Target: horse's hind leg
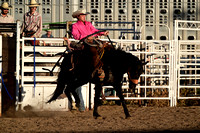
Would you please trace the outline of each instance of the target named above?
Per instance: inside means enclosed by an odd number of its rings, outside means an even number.
[[[122,104],[126,118],[127,118],[131,117],[127,108],[126,104],[125,103],[124,96],[122,94],[122,90],[121,85],[118,85],[114,87],[116,91],[118,96],[119,96],[120,100],[120,101]]]
[[[70,94],[72,93],[72,95],[73,95],[75,99],[76,107],[79,107],[80,105],[80,99],[78,95],[75,91],[75,90],[77,87],[78,86],[74,87],[75,86],[71,87],[73,86],[67,86],[65,90],[66,91],[64,91],[68,98],[68,95],[70,99],[69,100],[72,104],[72,99]]]
[[[70,91],[69,89],[65,89],[65,91],[64,91],[71,105],[70,109],[72,109],[72,102],[73,102]]]
[[[73,97],[74,95],[76,106],[78,109],[80,106],[80,99],[78,95],[75,90],[74,88],[72,91],[71,90]]]
[[[102,86],[99,84],[100,85],[95,85],[95,89],[94,87],[95,91],[94,105],[93,116],[95,119],[99,118],[97,119],[102,118],[99,114],[98,111],[98,109],[97,109],[99,105],[99,102],[100,94],[102,90]]]

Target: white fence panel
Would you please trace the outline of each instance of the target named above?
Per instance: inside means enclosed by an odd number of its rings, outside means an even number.
[[[178,99],[200,99],[200,42],[198,41],[179,41],[179,45],[178,64],[179,67],[178,72]]]
[[[56,87],[56,83],[57,77],[59,71],[59,67],[54,68],[54,76],[50,76],[49,71],[43,70],[43,68],[45,68],[51,70],[60,57],[61,55],[56,55],[57,53],[61,53],[62,55],[63,51],[67,48],[64,45],[64,40],[62,39],[55,39],[37,38],[37,40],[40,40],[40,45],[43,45],[43,42],[47,43],[51,45],[51,47],[43,46],[35,46],[35,56],[34,53],[34,47],[32,46],[27,46],[25,43],[26,40],[33,40],[33,38],[23,38],[20,40],[22,44],[21,59],[20,73],[21,77],[21,101],[18,102],[18,110],[20,106],[22,110],[30,109],[35,110],[41,110],[64,111],[68,110],[70,105],[67,103],[69,103],[67,98],[59,99],[49,104],[46,104],[51,95],[54,91]],[[35,65],[34,62],[34,57],[35,59]],[[60,60],[60,64],[61,62],[63,60]],[[34,78],[34,74],[35,72],[35,76]],[[20,97],[19,94],[18,97]]]
[[[200,32],[200,21],[193,21],[179,20],[175,20],[175,38],[174,36],[175,42],[175,52],[177,52],[173,55],[175,56],[176,67],[174,73],[177,83],[176,85],[177,87],[175,91],[174,100],[175,105],[177,104],[177,100],[182,99],[200,99],[200,69],[199,71],[200,65],[200,53],[199,55],[200,49],[200,45],[199,40],[179,40],[179,34],[185,31],[196,31]]]
[[[173,58],[172,51],[173,53],[172,46],[172,41],[165,41],[155,40],[151,41],[141,40],[114,40],[112,41],[118,42],[117,47],[119,47],[128,52],[138,57],[142,60],[146,61],[150,61],[149,62],[145,67],[145,71],[141,76],[139,80],[141,80],[140,81],[136,88],[135,94],[130,93],[128,86],[128,79],[126,74],[124,75],[123,90],[125,99],[130,100],[130,99],[145,100],[157,99],[168,100],[170,101],[170,106],[174,105],[172,97],[173,91],[173,86],[174,85],[170,84],[173,80],[173,66],[172,62]],[[107,97],[105,98],[108,100],[117,100],[119,99],[111,86],[105,86],[104,88],[104,92]],[[157,94],[160,93],[160,95]]]
[[[144,68],[144,72],[141,76],[138,84],[134,93],[130,93],[130,91],[128,88],[128,79],[126,74],[124,75],[123,86],[122,86],[125,99],[129,100],[133,99],[138,100],[149,100],[154,99],[167,100],[170,102],[170,106],[175,106],[177,102],[177,99],[189,99],[200,98],[199,94],[200,70],[199,60],[200,56],[200,43],[197,41],[174,41],[146,40],[123,40],[113,39],[112,41],[116,42],[115,44],[116,48],[120,48],[125,51],[134,55],[145,61],[150,61]],[[29,105],[39,110],[58,110],[56,109],[67,110],[68,108],[68,102],[67,98],[59,100],[54,103],[47,105],[44,104],[48,98],[48,96],[52,93],[56,86],[57,73],[59,72],[59,67],[56,67],[54,71],[55,71],[54,76],[50,76],[48,71],[43,70],[42,68],[46,68],[51,69],[60,56],[61,55],[56,56],[56,54],[65,50],[65,47],[61,45],[64,44],[62,39],[57,39],[58,45],[56,47],[56,41],[52,41],[53,39],[45,41],[49,43],[54,42],[53,46],[36,46],[35,49],[36,54],[35,59],[36,64],[35,69],[36,76],[34,82],[33,70],[34,72],[34,63],[33,46],[24,46],[24,40],[34,40],[31,38],[24,38],[20,40],[22,43],[21,64],[21,68],[19,69],[21,77],[21,84],[24,92],[22,101],[19,103],[25,107]],[[111,86],[103,86],[103,92],[105,95],[107,100],[118,100],[116,93]],[[89,108],[89,84],[83,86],[82,92],[86,108]],[[183,96],[183,89],[187,90],[188,87],[191,92],[188,96]],[[92,88],[91,96],[91,100],[92,108],[94,103],[93,99],[94,95],[94,91]],[[33,85],[35,81],[36,85],[35,89]],[[186,81],[189,83],[181,83]],[[32,99],[33,103],[29,103]],[[43,42],[41,38],[38,39]],[[48,54],[49,56],[43,55]]]

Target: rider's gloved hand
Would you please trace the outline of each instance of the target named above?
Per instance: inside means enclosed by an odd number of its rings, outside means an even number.
[[[94,38],[94,36],[91,36],[86,39],[90,40],[93,40]]]
[[[105,31],[103,35],[106,36],[109,34],[109,31]]]
[[[63,38],[67,43],[67,47],[68,45],[69,50],[72,50],[70,51],[74,50],[70,45],[71,43],[69,39],[65,37]]]

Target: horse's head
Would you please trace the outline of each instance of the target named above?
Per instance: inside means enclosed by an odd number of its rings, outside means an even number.
[[[147,64],[149,62],[142,63],[139,59],[137,62],[133,64],[133,65],[128,72],[129,82],[129,87],[132,91],[135,90],[136,85],[138,84],[138,80],[140,76],[143,72],[144,70],[143,71],[143,66]]]

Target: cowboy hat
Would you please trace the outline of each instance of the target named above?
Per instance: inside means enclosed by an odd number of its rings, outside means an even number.
[[[27,6],[32,7],[36,7],[40,5],[40,3],[37,3],[36,0],[31,0],[29,4],[27,4]]]
[[[0,9],[9,9],[13,7],[10,5],[9,6],[7,2],[6,2],[2,3],[2,5],[0,7]]]
[[[83,10],[78,10],[74,12],[73,12],[72,16],[73,18],[77,18],[79,15],[86,15],[91,13],[85,11],[87,10],[83,9],[81,9]]]
[[[51,31],[50,32],[52,31],[49,29],[44,30],[47,32]]]

